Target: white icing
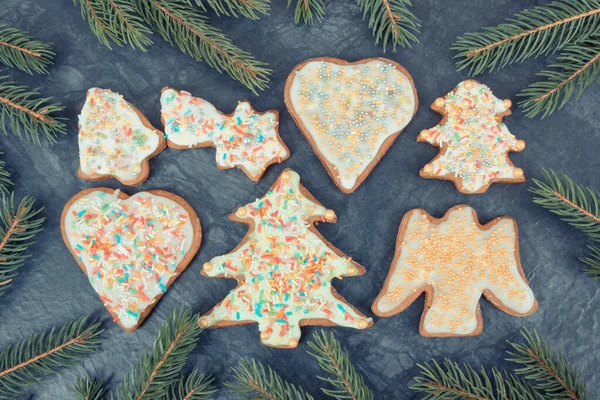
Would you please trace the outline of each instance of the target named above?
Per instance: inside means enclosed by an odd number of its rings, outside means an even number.
[[[90,192],[76,200],[69,208],[65,217],[64,228],[71,248],[80,262],[85,266],[90,283],[94,289],[101,297],[105,306],[115,314],[122,326],[129,329],[137,325],[141,313],[151,304],[155,302],[154,298],[166,291],[166,285],[174,275],[177,267],[191,247],[193,241],[194,229],[187,211],[175,201],[145,192],[138,193],[125,200],[118,199],[119,190],[111,194],[101,191]]]
[[[363,173],[374,159],[386,139],[405,128],[410,121],[417,106],[410,78],[390,63],[380,60],[375,60],[360,64],[340,65],[325,61],[313,61],[306,64],[299,70],[295,72],[289,93],[289,99],[303,126],[314,142],[316,149],[335,169],[341,186],[346,189],[351,189],[356,185],[358,177]]]
[[[307,222],[312,217],[325,217],[327,209],[307,198],[299,191],[299,174],[287,170],[287,179],[280,177],[276,188],[254,202],[237,211],[238,218],[251,218],[256,229],[250,232],[246,243],[236,250],[226,255],[213,258],[210,262],[213,268],[204,270],[209,277],[222,276],[235,278],[244,283],[233,291],[208,314],[200,320],[210,327],[220,321],[257,321],[261,333],[266,333],[268,337],[261,336],[261,342],[272,346],[289,347],[291,339],[299,340],[300,336],[300,321],[305,319],[324,318],[340,326],[364,328],[371,320],[358,313],[350,306],[332,295],[331,280],[342,275],[357,275],[358,269],[349,258],[337,255],[309,227],[313,225]]]
[[[262,114],[254,111],[248,102],[240,102],[231,117],[221,113],[210,103],[200,98],[194,97],[188,92],[168,89],[161,94],[162,115],[165,125],[165,130],[169,141],[177,145],[191,147],[208,143],[216,146],[216,164],[224,168],[241,167],[252,177],[260,176],[270,163],[289,157],[288,151],[282,144],[277,134],[278,116],[274,111],[268,111]]]
[[[141,164],[143,160],[151,155],[159,146],[159,136],[154,130],[146,127],[135,110],[124,100],[122,96],[107,89],[91,88],[87,94],[86,101],[79,117],[79,145],[80,167],[82,172],[87,175],[96,174],[114,176],[125,183],[135,180],[141,172]]]
[[[427,334],[442,334],[465,335],[472,333],[477,327],[476,310],[483,290],[490,291],[505,307],[516,313],[525,314],[530,313],[535,305],[535,296],[520,274],[516,251],[517,242],[516,224],[511,218],[501,217],[491,228],[482,230],[477,227],[473,209],[465,205],[451,210],[445,221],[438,224],[431,223],[426,213],[420,210],[414,210],[404,217],[409,219],[401,242],[397,262],[391,266],[389,285],[379,296],[373,308],[381,313],[400,312],[411,304],[405,302],[409,297],[414,299],[428,286],[433,286],[433,299],[431,308],[425,311],[422,329]]]

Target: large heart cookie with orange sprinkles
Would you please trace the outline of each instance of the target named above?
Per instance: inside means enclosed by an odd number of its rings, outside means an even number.
[[[201,229],[200,222],[194,210],[184,199],[169,192],[157,190],[140,192],[130,197],[120,191],[107,188],[92,188],[78,192],[64,207],[61,219],[61,229],[64,241],[91,284],[116,322],[126,331],[133,332],[145,319],[168,288],[187,266],[199,249],[201,240]]]
[[[351,63],[333,58],[326,57],[308,60],[296,66],[288,77],[285,88],[285,102],[291,115],[336,184],[343,193],[352,193],[364,181],[416,113],[418,105],[417,93],[411,76],[400,64],[384,58],[370,58]]]

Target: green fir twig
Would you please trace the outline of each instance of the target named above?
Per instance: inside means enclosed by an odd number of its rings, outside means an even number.
[[[267,64],[257,60],[249,53],[237,47],[223,32],[209,24],[206,16],[201,14],[185,0],[134,0],[138,11],[146,22],[165,40],[178,46],[180,50],[198,61],[203,61],[218,71],[225,71],[234,79],[239,81],[256,94],[258,90],[264,90],[268,85],[271,70],[267,68]]]
[[[483,367],[477,370],[468,364],[461,365],[448,359],[444,359],[441,364],[434,360],[428,363],[418,364],[420,370],[420,376],[415,377],[415,384],[411,385],[411,389],[424,395],[421,399],[430,399],[451,400],[466,399],[489,400],[542,400],[541,395],[530,385],[524,380],[514,375],[492,368],[491,377]]]
[[[586,233],[593,241],[600,241],[600,193],[592,188],[586,187],[575,182],[565,175],[560,176],[551,170],[544,170],[545,180],[532,179],[536,186],[529,189],[534,196],[533,201],[555,214],[559,215],[562,220]]]
[[[235,394],[237,399],[266,399],[289,400],[313,400],[313,397],[302,388],[295,385],[283,379],[269,366],[265,367],[254,359],[241,359],[237,366],[232,368],[234,382],[226,382],[225,386],[231,389]]]
[[[316,358],[322,370],[331,376],[317,378],[332,385],[335,389],[322,388],[322,391],[327,395],[336,399],[372,400],[374,397],[372,391],[366,384],[362,376],[355,368],[350,361],[348,353],[343,350],[340,344],[332,333],[327,334],[324,330],[319,334],[315,334],[312,340],[307,343],[312,350],[309,354]]]
[[[151,45],[152,41],[148,35],[152,33],[150,29],[144,24],[139,14],[137,13],[133,4],[130,0],[72,0],[76,6],[79,3],[83,19],[88,21],[91,30],[97,37],[101,43],[111,48],[111,42],[121,46],[128,43],[131,47],[145,51],[147,46]]]
[[[190,353],[193,349],[202,330],[196,325],[197,317],[188,310],[179,312],[175,310],[162,327],[154,343],[152,351],[146,352],[133,368],[131,374],[124,377],[121,387],[117,391],[117,399],[122,400],[141,400],[162,399],[168,392],[169,387],[177,381]]]
[[[411,41],[418,43],[417,35],[420,31],[420,20],[408,9],[413,6],[410,0],[356,0],[363,14],[363,19],[369,17],[368,25],[375,37],[376,44],[382,43],[384,52],[391,41],[392,51],[396,51],[397,46],[404,47],[410,46]]]
[[[600,247],[594,246],[587,246],[590,250],[590,254],[586,257],[581,257],[580,261],[587,265],[585,272],[590,275],[591,275],[592,279],[600,279]]]
[[[508,360],[516,363],[522,366],[515,372],[533,382],[536,389],[543,393],[545,398],[558,399],[587,400],[592,398],[582,375],[568,362],[563,354],[554,350],[548,341],[540,336],[535,330],[522,329],[521,334],[526,343],[522,344],[510,343],[514,350],[507,353],[511,356]]]
[[[323,0],[288,0],[288,9],[295,1],[294,16],[294,24],[304,23],[309,25],[315,22],[321,22],[324,16],[325,12],[325,5]]]
[[[218,391],[216,387],[213,383],[214,379],[206,376],[195,369],[186,378],[182,377],[179,382],[171,386],[170,394],[167,398],[170,400],[211,400],[215,397],[212,395]]]
[[[550,65],[536,75],[546,79],[531,84],[517,95],[525,99],[518,103],[529,118],[542,114],[542,118],[563,107],[574,94],[577,99],[588,86],[597,81],[600,70],[600,37],[594,37],[584,42],[565,46],[557,58],[556,63]]]
[[[105,400],[105,394],[103,386],[103,379],[96,379],[88,377],[79,377],[73,387],[73,391],[75,395],[75,400]]]
[[[28,196],[22,199],[16,208],[14,200],[14,193],[7,197],[3,197],[0,212],[0,296],[4,295],[12,285],[14,279],[18,274],[18,270],[24,265],[25,261],[28,257],[26,253],[27,249],[34,243],[33,239],[42,229],[42,225],[45,218],[38,216],[43,208],[34,208],[35,199]]]
[[[549,54],[561,49],[569,43],[581,43],[597,32],[600,27],[600,0],[558,0],[545,5],[538,6],[518,13],[504,23],[494,27],[484,28],[481,32],[468,33],[458,38],[451,48],[457,51],[457,66],[458,70],[468,69],[470,75],[476,75],[488,70],[492,70],[533,57]]]
[[[0,24],[0,63],[10,67],[17,68],[27,73],[31,74],[35,73],[46,74],[48,66],[52,64],[53,58],[55,54],[52,49],[53,44],[34,39],[26,32]]]
[[[57,369],[69,366],[79,361],[96,350],[101,341],[99,336],[102,331],[99,322],[91,321],[85,316],[76,320],[68,323],[59,328],[54,328],[49,331],[33,335],[26,339],[8,346],[0,355],[0,399],[14,399],[28,387],[42,380],[44,376],[56,373]]]
[[[6,169],[6,165],[5,161],[1,160],[0,161],[0,195],[3,196],[9,194],[9,190],[13,185],[13,183],[11,179],[11,175]],[[2,154],[4,153],[0,152],[0,156],[4,155]]]
[[[17,85],[13,82],[6,80],[6,77],[0,77],[0,130],[7,136],[10,129],[19,139],[24,137],[28,140],[36,144],[40,144],[40,131],[49,142],[56,142],[56,138],[58,134],[66,134],[66,128],[63,122],[65,118],[56,117],[54,114],[63,110],[64,108],[61,104],[52,102],[52,98],[41,98],[38,91],[24,86]]]
[[[269,0],[195,0],[195,2],[205,13],[210,8],[215,12],[217,16],[223,15],[236,17],[241,16],[254,20],[258,20],[261,15],[268,15],[270,8],[270,4]]]

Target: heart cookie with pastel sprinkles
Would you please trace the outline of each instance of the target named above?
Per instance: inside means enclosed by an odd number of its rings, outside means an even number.
[[[411,76],[400,64],[384,58],[370,58],[351,63],[333,58],[326,57],[308,60],[296,66],[288,77],[285,88],[285,101],[289,112],[338,187],[343,193],[352,193],[367,177],[416,113],[418,105],[417,93]]]
[[[144,320],[177,277],[182,273],[200,248],[201,230],[200,222],[194,210],[184,199],[169,192],[157,190],[142,192],[129,196],[120,191],[107,188],[91,188],[78,193],[65,205],[61,219],[61,228],[63,240],[115,321],[126,331],[133,332]]]

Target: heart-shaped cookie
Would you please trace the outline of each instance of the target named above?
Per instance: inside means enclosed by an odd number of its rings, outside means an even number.
[[[120,191],[107,188],[92,188],[81,191],[71,198],[64,208],[61,219],[61,228],[63,240],[116,322],[126,331],[133,332],[145,319],[168,288],[187,266],[199,249],[201,240],[201,229],[200,222],[194,210],[183,198],[168,192],[157,190],[142,192],[129,196]]]
[[[291,115],[340,190],[345,193],[352,193],[366,178],[416,113],[418,105],[417,93],[411,76],[400,64],[384,58],[370,58],[351,63],[343,60],[326,57],[308,60],[296,66],[288,77],[285,88],[285,102]]]

